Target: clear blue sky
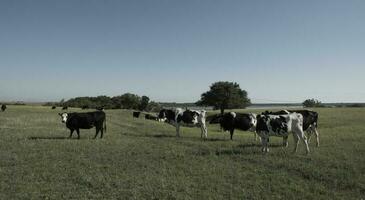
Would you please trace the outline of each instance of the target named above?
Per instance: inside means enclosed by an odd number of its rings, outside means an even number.
[[[46,0],[42,1],[0,0],[0,101],[16,100],[31,101],[49,101],[72,98],[76,96],[119,95],[128,92],[149,96],[152,100],[159,101],[192,102],[200,99],[200,94],[208,90],[211,83],[221,80],[238,82],[242,88],[248,91],[249,96],[255,103],[270,102],[301,102],[307,98],[316,98],[324,102],[365,102],[365,0],[274,0],[219,0],[131,0],[127,1],[111,0]]]

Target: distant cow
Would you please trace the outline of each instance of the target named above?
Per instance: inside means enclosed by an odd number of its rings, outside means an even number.
[[[268,144],[270,136],[277,136],[285,138],[283,142],[287,144],[287,139],[290,132],[292,131],[295,144],[294,152],[296,153],[300,138],[301,138],[306,146],[306,150],[309,154],[309,149],[307,139],[303,131],[303,116],[299,113],[292,113],[284,115],[258,115],[257,118],[256,133],[261,137],[262,147],[262,152],[269,152]]]
[[[282,111],[272,112],[266,111],[262,114],[280,115],[292,113],[298,113],[302,114],[303,118],[303,130],[308,133],[308,142],[309,142],[312,135],[314,133],[316,137],[316,142],[317,148],[319,145],[319,134],[317,130],[318,122],[318,113],[314,111],[304,110],[280,110]]]
[[[56,109],[56,106],[52,106],[52,109]]]
[[[209,124],[219,124],[221,119],[222,119],[222,116],[224,115],[218,114],[214,114],[216,115],[208,116],[207,119],[209,122]]]
[[[96,138],[100,130],[101,133],[100,138],[104,137],[103,136],[104,131],[106,131],[106,116],[104,112],[102,111],[94,111],[96,112],[78,113],[59,113],[62,119],[62,122],[65,123],[67,128],[70,129],[70,134],[69,138],[71,138],[74,131],[75,130],[76,130],[78,137],[79,140],[80,138],[79,129],[89,129],[95,127],[96,129],[96,133],[94,137],[94,139]]]
[[[220,120],[220,124],[224,131],[230,131],[230,138],[232,141],[234,132],[235,129],[239,129],[245,131],[250,131],[254,132],[255,137],[255,141],[257,139],[256,128],[256,122],[257,122],[256,118],[256,114],[250,113],[240,113],[231,112],[223,114],[223,115]]]
[[[95,110],[103,111],[104,109],[104,107],[103,106],[99,106],[95,108],[97,109]]]
[[[68,108],[68,106],[65,106],[61,109],[63,110],[67,110]]]
[[[135,118],[139,118],[141,112],[133,112],[133,117]]]
[[[159,113],[158,118],[162,121],[163,121],[167,122],[176,127],[176,136],[180,138],[180,126],[184,125],[192,127],[192,126],[196,126],[201,128],[201,138],[207,138],[206,115],[206,111],[204,110],[199,111],[193,110],[186,110],[184,111],[180,108],[176,108],[175,110],[167,109],[162,109]]]
[[[89,106],[88,105],[84,105],[83,107],[82,105],[82,109],[89,109]]]
[[[7,107],[4,103],[1,107],[2,112],[4,112],[7,108]]]
[[[150,114],[145,114],[145,119],[151,120],[158,121],[158,117],[154,116]]]

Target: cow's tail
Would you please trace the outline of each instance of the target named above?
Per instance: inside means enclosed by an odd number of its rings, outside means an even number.
[[[104,131],[107,132],[106,123],[106,118],[105,116],[104,125]]]

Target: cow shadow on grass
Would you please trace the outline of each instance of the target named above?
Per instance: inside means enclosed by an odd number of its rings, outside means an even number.
[[[259,154],[263,154],[261,150],[262,145],[258,143],[249,143],[247,144],[241,144],[235,147],[226,149],[220,149],[215,151],[215,155],[219,156],[226,155],[240,155]],[[284,147],[280,144],[269,144],[269,147],[272,148],[279,148]]]
[[[72,138],[57,136],[46,137],[44,136],[31,136],[33,137],[29,137],[26,139],[33,140],[58,140],[73,139],[78,139],[76,138]]]

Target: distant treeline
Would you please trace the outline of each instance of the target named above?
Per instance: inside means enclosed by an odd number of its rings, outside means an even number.
[[[107,109],[132,109],[151,112],[155,112],[159,111],[162,107],[160,104],[149,100],[148,96],[139,96],[135,94],[126,93],[118,96],[111,97],[107,96],[87,97],[80,97],[72,98],[66,101],[62,100],[56,103],[54,102],[49,102],[43,105],[46,106],[57,106],[62,107],[66,106],[71,107],[76,107],[86,109],[102,108]]]

